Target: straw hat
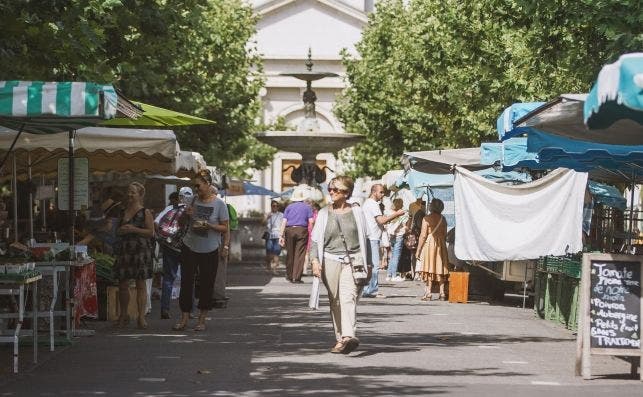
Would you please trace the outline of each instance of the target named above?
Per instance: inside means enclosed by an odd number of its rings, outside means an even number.
[[[107,215],[110,211],[121,204],[121,202],[119,201],[114,201],[113,199],[109,198],[101,204],[101,208],[103,215]]]
[[[290,201],[295,202],[302,201],[306,200],[310,198],[310,189],[311,188],[306,185],[299,185],[294,188],[293,193],[290,199]]]

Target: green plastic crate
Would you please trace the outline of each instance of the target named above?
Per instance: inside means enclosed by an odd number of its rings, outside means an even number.
[[[581,273],[581,261],[574,259],[566,259],[563,261],[562,272],[569,277],[580,279]]]
[[[566,328],[574,330],[577,328],[577,309],[579,284],[579,280],[577,278],[561,275],[559,280],[561,285],[559,298],[557,301],[557,321],[565,326]]]
[[[547,273],[546,286],[545,297],[544,312],[544,316],[546,320],[557,321],[558,317],[558,313],[557,309],[558,303],[558,296],[560,292],[559,274],[553,273]]]

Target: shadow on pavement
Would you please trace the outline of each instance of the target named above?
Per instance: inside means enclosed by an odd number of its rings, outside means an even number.
[[[98,330],[95,337],[82,339],[71,348],[61,352],[34,370],[15,377],[3,386],[2,396],[45,395],[54,391],[59,395],[180,396],[231,395],[290,396],[313,395],[365,395],[376,396],[449,394],[463,387],[444,384],[444,377],[454,376],[487,377],[532,377],[529,367],[500,368],[492,365],[453,368],[437,365],[430,354],[420,357],[420,361],[406,362],[404,357],[428,349],[455,349],[477,345],[569,342],[568,338],[556,338],[534,335],[516,335],[497,333],[467,335],[455,332],[393,332],[378,329],[378,323],[408,321],[396,307],[417,306],[388,300],[369,300],[358,316],[358,322],[366,326],[360,331],[361,347],[349,356],[330,354],[329,349],[335,343],[326,298],[322,298],[323,305],[317,312],[307,309],[309,284],[295,285],[286,282],[281,275],[272,275],[258,265],[242,264],[229,267],[230,301],[226,310],[212,310],[207,332],[199,333],[189,330],[177,333],[169,330],[175,320],[159,320],[157,310],[150,317],[148,330],[106,328]],[[406,382],[390,381],[393,374],[404,375]],[[172,313],[174,319],[178,318],[178,307],[174,306]],[[383,305],[394,310],[383,313]]]

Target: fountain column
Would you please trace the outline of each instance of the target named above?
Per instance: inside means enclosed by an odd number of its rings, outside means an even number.
[[[292,179],[299,184],[305,184],[311,186],[316,186],[326,181],[326,171],[316,166],[316,156],[321,153],[335,153],[340,150],[354,145],[362,141],[364,137],[362,135],[339,132],[331,132],[321,131],[316,115],[315,104],[317,97],[312,88],[312,81],[320,80],[327,77],[338,77],[336,73],[324,72],[314,72],[310,48],[306,64],[306,70],[298,73],[284,73],[280,75],[293,77],[306,82],[306,89],[303,94],[304,112],[304,118],[295,131],[268,131],[256,134],[256,138],[260,141],[283,151],[299,153],[302,157],[302,165],[292,170]]]

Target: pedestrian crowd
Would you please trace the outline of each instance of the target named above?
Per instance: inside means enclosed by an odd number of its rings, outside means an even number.
[[[301,283],[307,268],[316,279],[313,283],[312,308],[318,308],[320,283],[327,288],[335,340],[330,352],[348,354],[359,346],[359,340],[356,336],[358,301],[385,296],[379,290],[379,271],[386,271],[385,282],[399,282],[416,279],[426,283],[421,300],[431,300],[433,288],[437,287],[439,299],[446,299],[446,283],[448,279],[447,223],[442,214],[445,205],[438,199],[433,199],[428,206],[428,214],[421,196],[406,208],[402,198],[388,192],[382,184],[376,183],[371,186],[368,197],[360,204],[353,197],[354,181],[346,176],[337,176],[328,183],[329,202],[323,208],[311,197],[312,189],[304,185],[296,186],[285,209],[277,200],[271,201],[270,210],[264,217],[265,269],[275,275],[280,264],[280,257],[285,249],[285,279],[292,283]],[[115,257],[114,274],[118,282],[118,299],[120,308],[128,308],[131,282],[136,286],[137,327],[141,329],[147,328],[146,316],[149,312],[149,281],[152,277],[155,247],[157,243],[162,265],[162,277],[160,292],[160,319],[171,319],[170,302],[178,290],[180,314],[172,329],[176,331],[186,331],[191,318],[196,318],[195,331],[205,331],[207,315],[215,301],[215,284],[226,284],[221,278],[221,265],[225,265],[230,243],[230,213],[227,205],[221,198],[209,172],[203,171],[193,178],[191,187],[185,186],[169,195],[169,205],[153,217],[151,209],[144,207],[145,187],[136,181],[128,185],[126,197],[107,197],[101,206],[103,220],[90,228],[81,241],[85,243],[100,239]],[[115,326],[126,327],[130,321],[127,310],[121,310]]]
[[[221,267],[225,267],[230,243],[229,218],[229,207],[218,195],[218,190],[208,170],[203,170],[191,181],[192,187],[185,186],[168,196],[169,204],[154,217],[151,209],[144,206],[145,188],[140,182],[131,182],[127,188],[126,197],[122,197],[115,188],[105,190],[103,202],[89,220],[81,218],[78,223],[78,243],[91,245],[94,249],[114,256],[113,275],[118,284],[118,301],[119,313],[115,326],[123,328],[131,322],[128,313],[130,295],[130,283],[134,282],[137,314],[136,324],[139,329],[147,329],[146,315],[151,311],[150,295],[155,262],[162,264],[160,296],[161,319],[170,319],[170,304],[173,294],[177,289],[181,313],[177,323],[171,328],[177,331],[186,330],[190,318],[197,317],[195,331],[205,331],[208,311],[212,309],[217,299],[225,299],[225,291],[217,291],[225,286],[225,280],[214,281],[223,274]]]

